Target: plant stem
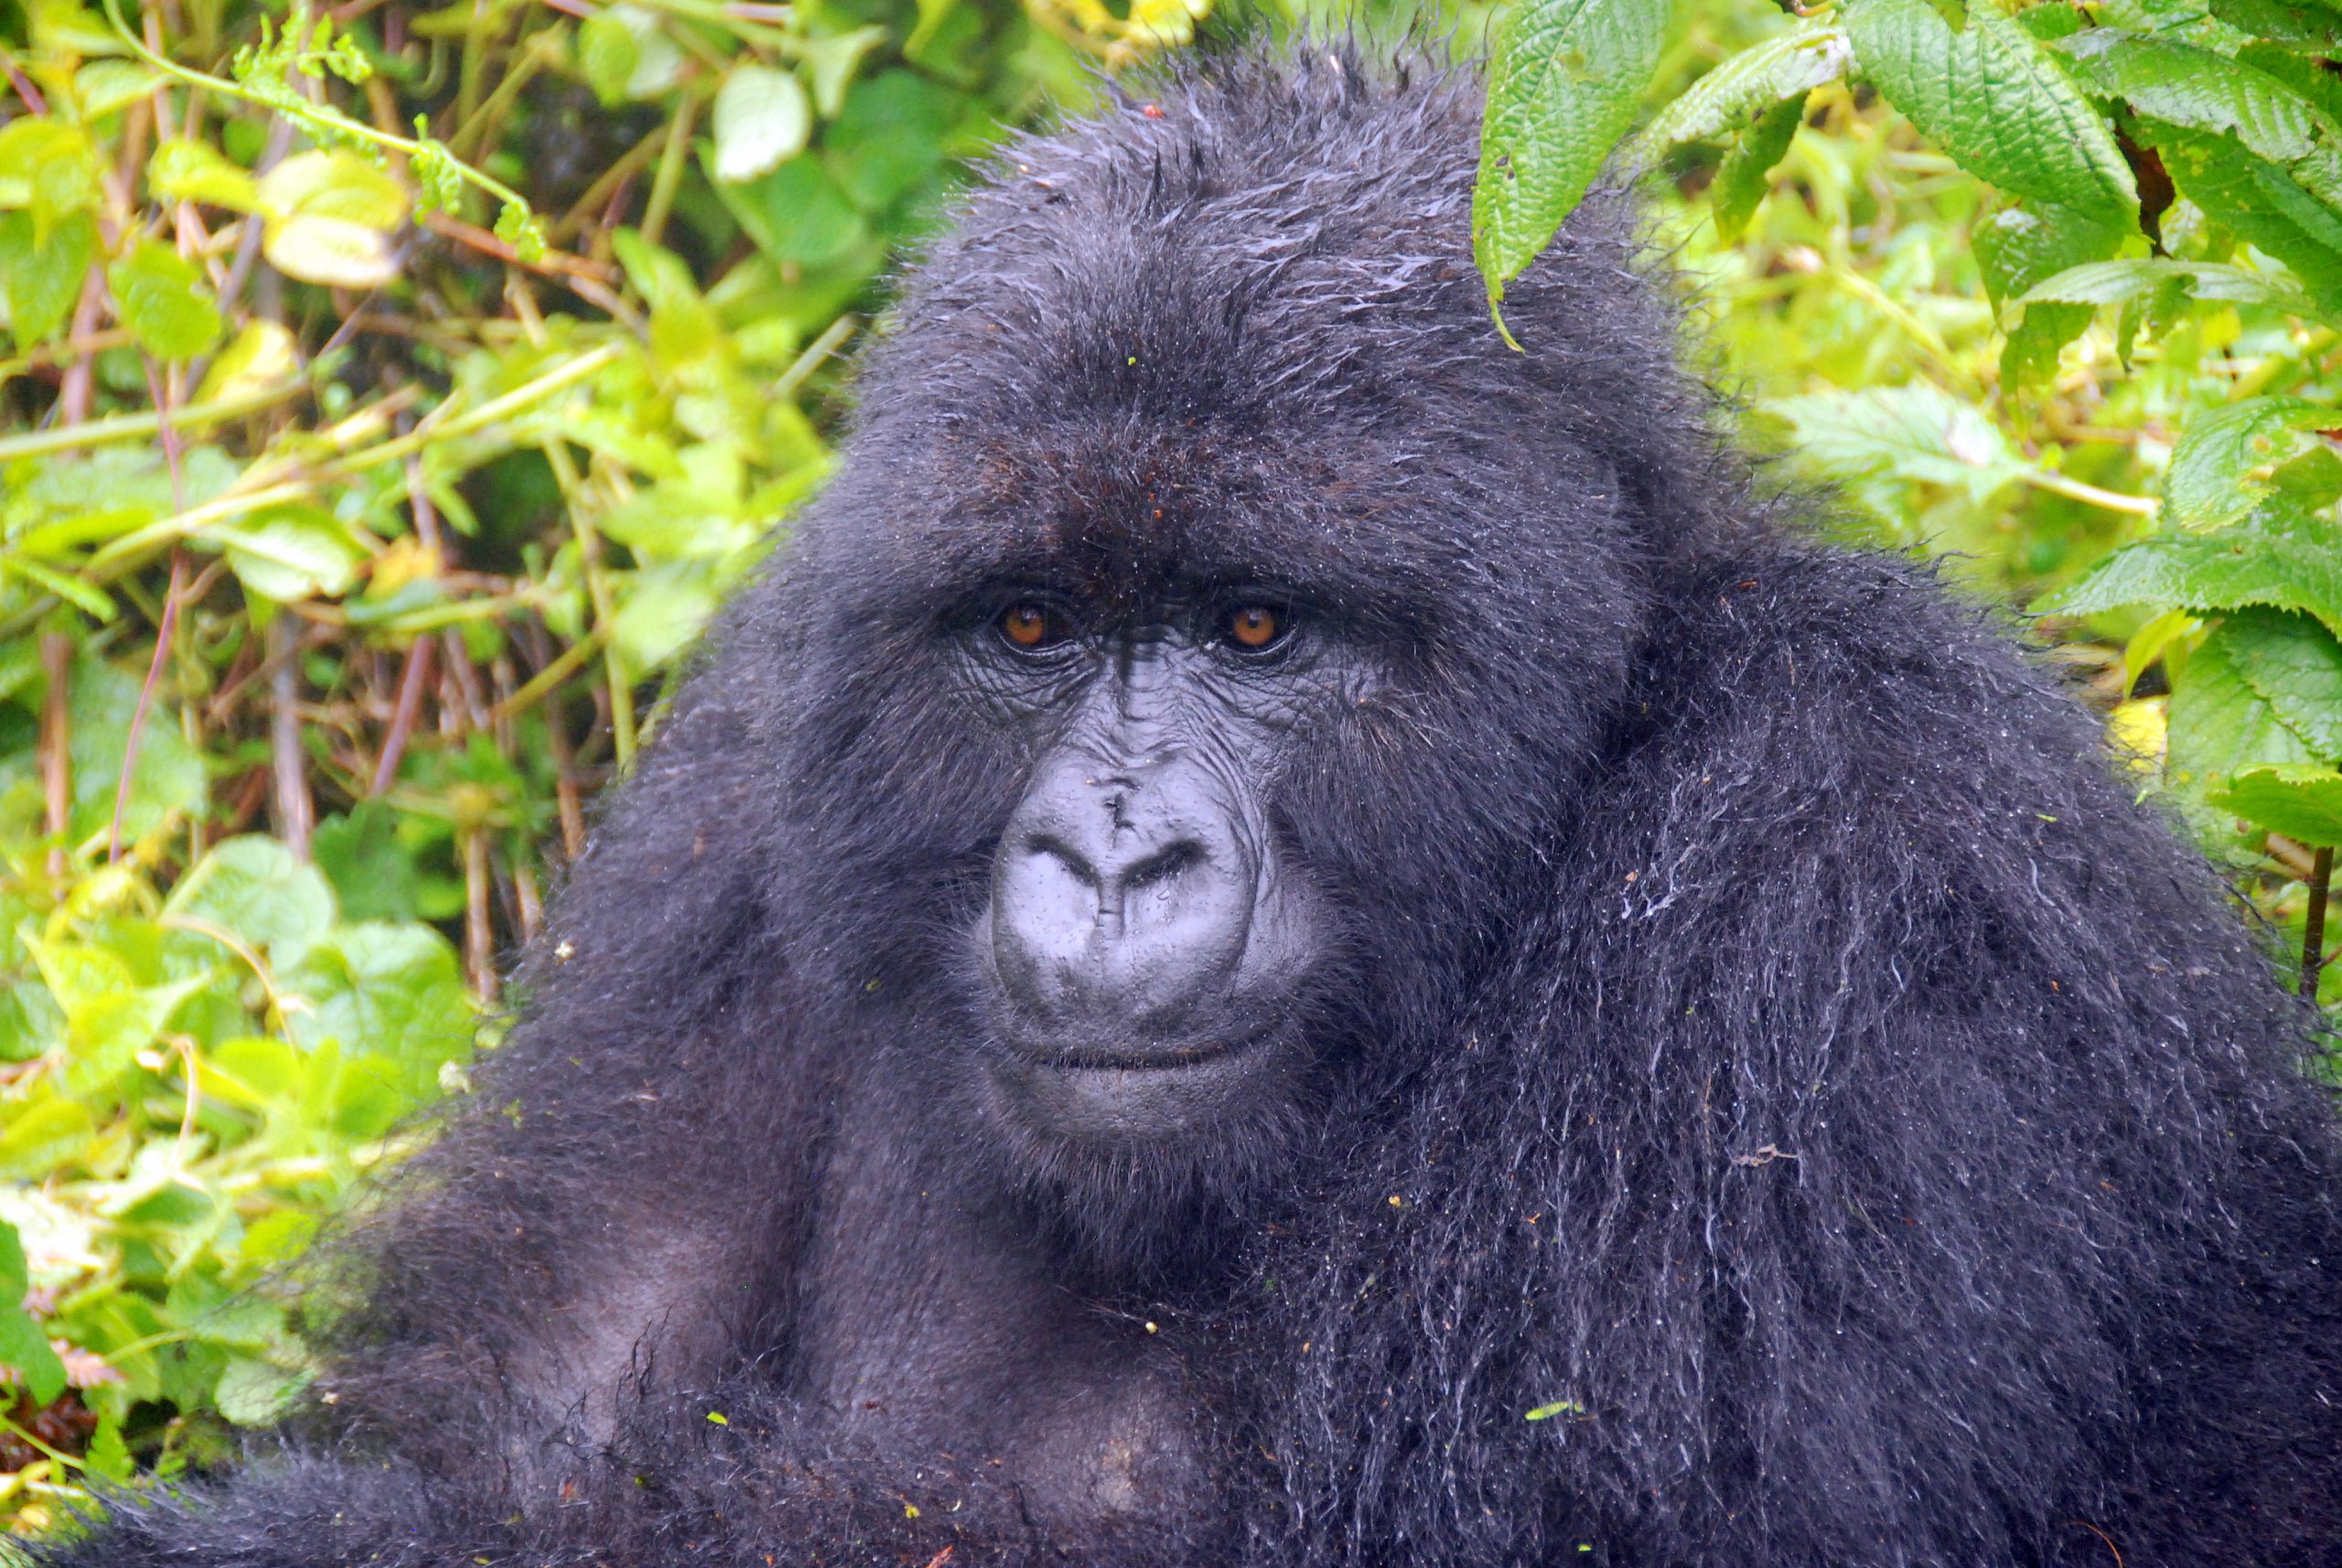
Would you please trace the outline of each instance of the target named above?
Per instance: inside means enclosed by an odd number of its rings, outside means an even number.
[[[2331,845],[2316,848],[2307,886],[2309,897],[2301,972],[2301,993],[2314,1004],[2317,1000],[2321,971],[2323,967],[2326,918],[2330,897],[2335,851]]]

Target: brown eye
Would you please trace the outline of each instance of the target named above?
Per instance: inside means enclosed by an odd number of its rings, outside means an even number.
[[[1227,637],[1238,646],[1248,650],[1264,650],[1277,642],[1285,631],[1284,620],[1279,612],[1265,606],[1251,605],[1238,607],[1226,618],[1224,628]]]
[[[1012,644],[1021,649],[1036,650],[1062,639],[1063,630],[1045,607],[1030,603],[1021,603],[1009,607],[1000,617],[999,625],[1003,634]]]

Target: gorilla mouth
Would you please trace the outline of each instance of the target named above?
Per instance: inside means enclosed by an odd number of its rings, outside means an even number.
[[[1054,1050],[1022,1053],[1033,1066],[1062,1071],[1168,1072],[1201,1067],[1251,1051],[1275,1032],[1273,1026],[1248,1036],[1179,1046],[1129,1046],[1097,1047],[1075,1047]]]

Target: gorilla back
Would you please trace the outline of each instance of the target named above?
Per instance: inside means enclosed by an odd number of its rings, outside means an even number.
[[[1618,202],[1589,206],[1507,301],[1520,355],[1495,337],[1467,252],[1476,83],[1320,53],[1219,59],[1002,157],[907,285],[897,330],[871,357],[847,461],[768,577],[738,604],[576,873],[533,969],[533,1004],[434,1144],[317,1268],[313,1299],[328,1369],[279,1449],[181,1495],[129,1499],[42,1564],[217,1568],[992,1563],[1898,1568],[2342,1562],[2342,1347],[2334,1106],[2304,1070],[2308,1027],[2212,876],[2106,772],[2094,725],[2004,639],[1913,566],[1809,542],[1725,451]]]

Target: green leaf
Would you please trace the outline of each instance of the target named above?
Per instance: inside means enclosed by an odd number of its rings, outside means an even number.
[[[96,149],[84,128],[43,116],[24,115],[0,128],[0,208],[28,209],[38,236],[45,238],[53,223],[69,215],[100,207],[103,194]]]
[[[30,1274],[20,1235],[15,1225],[0,1219],[0,1306],[19,1306],[30,1286]]]
[[[69,751],[72,792],[69,832],[75,843],[107,833],[116,812],[118,789],[130,726],[139,701],[142,681],[98,660],[83,656],[71,670],[69,710],[72,726]],[[173,816],[201,811],[208,787],[202,759],[182,733],[175,706],[158,694],[153,702],[141,735],[127,800],[120,803],[124,846]]]
[[[2342,426],[2342,410],[2291,397],[2251,398],[2194,414],[2186,421],[2164,484],[2164,521],[2169,526],[2202,532],[2222,527],[2247,515],[2273,491],[2272,472],[2301,451],[2304,432]]]
[[[0,1122],[0,1179],[28,1180],[40,1178],[56,1166],[79,1155],[97,1131],[90,1109],[77,1101],[52,1094],[33,1100],[20,1108],[12,1106]]]
[[[1861,69],[1898,111],[1968,170],[2008,193],[2071,209],[2091,221],[2129,226],[2137,221],[2135,184],[2108,124],[2044,47],[2000,12],[1993,0],[1975,0],[1966,7],[1966,26],[1955,32],[1930,0],[1852,0],[1845,17]]]
[[[2055,371],[2060,349],[2087,328],[2095,314],[2094,306],[2048,303],[2025,306],[2017,303],[2032,286],[2070,267],[2113,257],[2131,232],[2122,227],[2098,223],[2072,210],[2043,202],[2004,208],[1975,224],[1971,237],[1987,295],[1997,309],[2018,314],[2007,333],[2000,362],[2004,383],[2017,386],[2046,379]]]
[[[2199,301],[2259,306],[2317,319],[2331,319],[2328,313],[2282,278],[2224,264],[2157,259],[2124,259],[2071,266],[2027,290],[2016,303],[2030,306],[2044,301],[2097,306],[2123,303],[2177,280]]]
[[[219,341],[224,321],[199,269],[168,245],[145,241],[110,266],[107,274],[119,317],[143,348],[160,360],[188,360],[205,352]]]
[[[368,1055],[420,1064],[419,1094],[435,1087],[438,1064],[461,1055],[470,1045],[473,1023],[454,950],[436,931],[425,926],[362,922],[340,928],[314,946],[289,982],[309,1004],[287,1019],[287,1031],[296,1043],[312,1051],[328,1038],[338,1041],[346,1055]]]
[[[1492,309],[1502,302],[1504,285],[1533,263],[1583,197],[1635,113],[1672,30],[1672,8],[1665,0],[1522,0],[1499,19],[1493,42],[1472,219],[1474,258],[1487,283]]]
[[[2154,149],[2178,190],[2218,223],[2277,260],[2305,285],[2327,320],[2342,315],[2342,218],[2286,170],[2246,151],[2230,137],[2139,118],[2133,121],[2138,135]],[[2294,166],[2304,172],[2333,156],[2328,151]]]
[[[111,949],[71,941],[27,941],[26,945],[43,980],[66,1017],[65,1085],[70,1092],[85,1093],[111,1083],[132,1066],[136,1055],[151,1044],[177,1007],[205,983],[199,976],[164,985],[140,987],[124,960]]]
[[[128,60],[101,59],[83,63],[74,75],[73,96],[79,114],[84,120],[100,119],[149,94],[165,81],[161,74],[143,64]]]
[[[2207,789],[2219,787],[2239,770],[2261,765],[2306,763],[2317,760],[2300,736],[2288,727],[2253,685],[2235,656],[2246,637],[2231,623],[2223,623],[2190,655],[2183,679],[2175,687],[2168,712],[2167,772],[2178,783]]]
[[[628,87],[637,69],[641,52],[628,20],[615,7],[592,14],[579,30],[577,45],[579,66],[589,87],[605,108],[615,108],[628,100]]]
[[[2243,32],[2300,53],[2332,54],[2342,50],[2342,18],[2324,4],[2290,5],[2282,0],[2209,0],[2210,14]]]
[[[38,1324],[17,1305],[0,1306],[0,1366],[15,1373],[36,1405],[46,1405],[63,1392],[68,1380],[65,1366]]]
[[[2342,846],[2342,773],[2329,768],[2296,764],[2249,768],[2233,776],[2227,789],[2212,794],[2212,801],[2261,825],[2312,846]]]
[[[736,65],[726,77],[713,111],[715,177],[736,183],[760,176],[804,149],[811,128],[811,111],[806,93],[792,73],[754,64]]]
[[[2248,609],[2229,616],[2218,631],[2234,666],[2280,721],[2326,761],[2342,759],[2342,641],[2309,617],[2268,609]]]
[[[1808,97],[1801,93],[1777,103],[1761,114],[1723,160],[1708,192],[1718,232],[1727,242],[1735,241],[1771,188],[1771,172],[1786,155],[1802,122]]]
[[[1725,59],[1661,110],[1636,140],[1638,151],[1652,153],[1681,143],[1715,139],[1744,131],[1762,113],[1786,100],[1802,100],[1810,90],[1841,77],[1852,57],[1851,42],[1842,27],[1808,20]]]
[[[294,967],[336,923],[335,896],[317,866],[303,864],[281,840],[257,834],[234,837],[217,843],[179,880],[164,907],[164,916],[215,927],[261,952],[277,968]]]
[[[823,162],[847,197],[866,213],[880,215],[940,167],[946,157],[945,140],[963,109],[960,95],[913,72],[897,69],[854,85],[841,113],[824,134]]]
[[[774,260],[812,268],[834,262],[872,241],[868,226],[818,156],[808,153],[788,161],[768,174],[739,186],[715,182],[715,192],[762,251]]]
[[[52,338],[68,321],[79,298],[87,272],[98,256],[99,238],[95,220],[88,212],[75,213],[52,225],[44,237],[38,232],[30,214],[13,212],[0,215],[0,292],[5,294],[13,334],[20,347],[27,348]]]
[[[1968,399],[1955,398],[1933,387],[1918,383],[1903,387],[1811,393],[1767,402],[1766,411],[1789,422],[1799,457],[1826,476],[1839,480],[1918,482],[1948,487],[1981,504],[2028,470],[1996,425]]]
[[[288,1403],[314,1376],[314,1369],[304,1367],[285,1367],[254,1357],[231,1357],[218,1381],[215,1397],[219,1414],[237,1425],[251,1427],[267,1426],[282,1414]]]
[[[2219,54],[2175,40],[2133,36],[2113,27],[2084,29],[2057,47],[2081,82],[2096,94],[2125,100],[2134,111],[2185,128],[2231,133],[2252,152],[2283,165],[2306,156],[2317,147],[2321,130],[2329,132],[2312,104],[2272,76]]]
[[[800,48],[811,75],[813,102],[822,119],[837,117],[844,102],[846,91],[862,59],[888,37],[886,27],[871,23],[832,37],[808,40]]]
[[[269,508],[239,521],[206,524],[193,537],[224,549],[239,580],[253,594],[279,603],[341,593],[355,581],[358,568],[370,553],[354,540],[350,531],[331,514],[313,506],[295,504]]]
[[[2212,534],[2160,533],[2120,548],[2069,586],[2039,601],[2036,612],[2082,615],[2142,604],[2218,611],[2258,606],[2307,613],[2342,636],[2342,528],[2328,517],[2267,510],[2244,524]]]
[[[151,191],[160,199],[190,200],[247,213],[259,211],[263,205],[259,182],[248,172],[204,142],[175,139],[158,146],[148,161],[147,178]]]

